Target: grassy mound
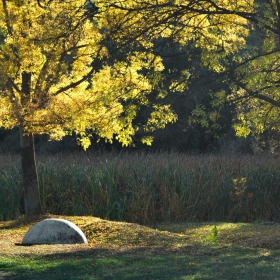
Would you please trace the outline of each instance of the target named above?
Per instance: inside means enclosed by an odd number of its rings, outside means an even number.
[[[246,224],[242,223],[191,223],[159,224],[153,228],[132,223],[115,222],[87,216],[63,216],[47,215],[30,220],[23,218],[14,221],[0,222],[0,270],[2,274],[13,279],[279,279],[280,271],[279,263],[280,257],[280,224],[276,223],[263,222]],[[89,244],[65,245],[37,245],[26,247],[14,245],[20,243],[24,235],[31,226],[42,219],[51,217],[62,218],[71,221],[81,228],[87,237]]]

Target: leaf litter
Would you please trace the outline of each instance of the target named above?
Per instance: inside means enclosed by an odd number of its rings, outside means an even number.
[[[280,249],[280,224],[276,223],[212,223],[191,223],[161,224],[152,227],[131,223],[110,221],[90,216],[69,216],[47,215],[29,219],[23,217],[14,221],[0,222],[0,252],[11,258],[16,257],[29,257],[33,255],[39,255],[60,254],[72,252],[79,252],[79,254],[88,254],[93,250],[102,254],[133,252],[137,253],[145,252],[145,254],[152,253],[168,254],[173,252],[185,254],[200,255],[218,254],[218,251],[226,247],[243,247],[264,249],[263,252],[264,256],[268,254],[270,249]],[[21,242],[25,234],[33,224],[47,218],[60,218],[68,220],[72,222],[81,228],[88,240],[88,244],[76,244],[70,245],[66,244],[22,246],[14,245]],[[215,242],[210,238],[213,233],[213,228],[215,233]]]

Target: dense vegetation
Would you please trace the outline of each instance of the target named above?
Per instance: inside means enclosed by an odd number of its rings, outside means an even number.
[[[74,215],[89,215],[114,220],[136,222],[142,224],[152,224],[160,222],[191,221],[235,221],[248,222],[258,220],[279,221],[279,196],[280,162],[269,155],[265,156],[238,156],[226,154],[189,156],[184,154],[172,153],[108,153],[85,153],[63,154],[39,156],[38,161],[38,170],[42,203],[46,211],[53,214]],[[23,197],[22,181],[19,165],[19,158],[14,155],[2,155],[0,170],[0,220],[14,219],[23,213],[22,201]]]

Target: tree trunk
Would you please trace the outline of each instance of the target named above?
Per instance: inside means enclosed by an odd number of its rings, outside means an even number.
[[[32,134],[24,135],[23,127],[20,127],[20,138],[21,160],[22,169],[24,192],[24,201],[25,215],[28,217],[42,214],[42,208],[39,191],[39,186],[38,181],[37,170],[35,158],[34,139]]]
[[[25,134],[23,123],[19,126],[20,139],[21,161],[23,181],[24,191],[24,201],[25,215],[28,217],[37,215],[41,215],[43,213],[42,208],[39,191],[39,187],[35,157],[34,141],[34,137],[31,133]],[[23,106],[30,102],[30,91],[31,73],[22,73],[22,104]]]

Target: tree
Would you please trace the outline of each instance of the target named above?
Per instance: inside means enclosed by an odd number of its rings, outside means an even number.
[[[90,135],[95,134],[110,141],[115,137],[124,145],[130,144],[137,127],[132,126],[132,121],[137,114],[138,109],[137,104],[147,104],[147,96],[152,91],[154,86],[149,79],[144,76],[142,72],[161,72],[163,68],[160,58],[144,50],[138,52],[131,50],[125,54],[125,59],[117,60],[109,59],[113,52],[121,51],[122,42],[111,51],[107,42],[112,42],[110,35],[117,30],[105,25],[103,21],[109,18],[104,5],[100,4],[98,8],[91,1],[64,1],[60,0],[48,1],[41,1],[1,0],[0,11],[0,56],[1,62],[0,69],[1,83],[0,102],[0,127],[8,129],[19,126],[25,205],[25,216],[40,215],[42,211],[39,193],[33,138],[34,134],[48,134],[50,138],[58,140],[67,135],[76,134],[80,144],[86,149],[90,144]],[[147,129],[163,128],[166,123],[176,121],[176,116],[168,105],[156,105],[147,122]],[[144,138],[142,142],[151,143],[151,138]]]
[[[186,131],[185,135],[180,134],[182,142],[180,147],[190,145],[195,142],[196,148],[200,142],[199,149],[205,148],[202,143],[209,145],[209,138],[212,142],[217,140],[217,131],[221,131],[221,128],[217,122],[225,110],[221,107],[217,108],[217,104],[221,104],[224,100],[222,92],[217,93],[218,98],[205,97],[204,92],[208,91],[208,95],[210,95],[209,82],[213,86],[217,82],[211,79],[217,79],[218,75],[216,74],[209,77],[211,71],[222,73],[223,69],[223,65],[219,62],[228,55],[231,55],[246,44],[245,38],[249,34],[249,30],[246,26],[248,22],[246,18],[252,14],[250,13],[252,3],[248,2],[238,1],[234,4],[228,1],[135,1],[133,6],[126,1],[107,1],[109,6],[119,11],[118,15],[122,14],[122,18],[129,17],[134,18],[135,22],[135,26],[139,26],[141,22],[145,22],[146,29],[143,38],[149,37],[153,45],[153,51],[164,58],[164,65],[167,67],[165,56],[180,55],[180,64],[177,69],[165,70],[165,81],[170,78],[177,82],[173,90],[176,94],[166,98],[176,100],[176,95],[179,96],[178,91],[186,92],[192,95],[194,100],[203,99],[203,103],[216,104],[214,109],[207,113],[203,112],[203,119],[196,113],[202,112],[200,104],[192,113],[187,111],[187,107],[196,106],[191,103],[192,97],[181,97],[177,105],[172,105],[183,120],[179,118],[176,127],[181,124],[182,130]],[[207,67],[211,69],[207,73],[208,77],[201,81],[201,88],[199,88],[199,83],[196,83],[196,92],[188,90],[190,84],[194,85],[195,75],[199,80],[197,66],[190,62],[193,58],[197,61],[198,55],[202,58],[198,60],[204,63],[199,68]],[[127,21],[122,20],[122,30],[128,30],[125,27]],[[173,132],[172,143],[179,143],[178,137],[174,138]],[[131,34],[137,34],[143,31],[140,29],[135,29]],[[175,51],[170,53],[166,45]],[[186,120],[191,117],[191,126]],[[129,37],[128,34],[123,33],[123,38]],[[164,140],[160,143],[164,145],[166,138],[162,137]],[[222,106],[228,110],[230,106]],[[200,138],[193,141],[196,136]],[[188,100],[185,105],[183,100]],[[206,102],[207,98],[211,102]],[[201,122],[202,126],[198,127]],[[237,14],[244,16],[237,16]],[[195,95],[200,97],[196,98]]]
[[[224,92],[224,96],[218,91],[218,96],[226,97],[227,102],[235,104],[237,111],[237,122],[234,127],[238,136],[244,136],[261,134],[268,130],[279,131],[280,127],[279,118],[280,97],[279,86],[280,12],[280,0],[219,1],[205,0],[196,1],[184,0],[172,1],[166,0],[154,1],[135,1],[132,6],[132,1],[106,1],[110,7],[117,9],[128,17],[134,17],[136,27],[143,21],[147,24],[145,36],[155,37],[159,36],[166,37],[171,37],[182,45],[189,44],[201,49],[203,63],[213,70],[223,75],[224,80],[230,87],[230,91]],[[132,34],[137,34],[138,28]]]
[[[228,97],[229,101],[237,103],[238,119],[235,128],[238,135],[243,136],[253,135],[256,137],[268,132],[279,132],[280,128],[279,115],[280,117],[280,85],[279,81],[280,37],[280,18],[279,14],[280,10],[280,1],[277,0],[273,1],[256,1],[256,15],[251,19],[254,29],[249,36],[247,45],[245,49],[228,58],[225,62],[228,77],[232,84],[232,89],[231,93]],[[272,143],[274,139],[270,139],[270,149],[279,148],[279,133],[276,143]]]

